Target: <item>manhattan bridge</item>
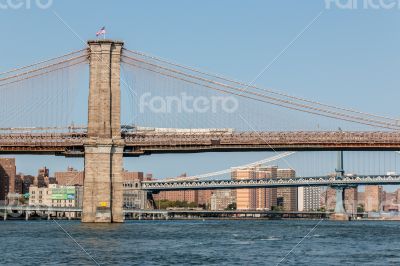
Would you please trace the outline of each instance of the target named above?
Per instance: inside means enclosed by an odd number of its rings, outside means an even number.
[[[42,154],[84,158],[84,183],[82,222],[124,222],[123,199],[123,157],[133,157],[158,153],[180,153],[250,151],[272,151],[276,155],[254,164],[268,163],[277,160],[290,161],[291,154],[324,153],[334,154],[334,166],[329,173],[316,170],[313,175],[303,175],[292,178],[247,179],[237,180],[230,178],[228,170],[187,177],[141,182],[137,188],[149,194],[171,190],[190,190],[321,186],[330,186],[336,189],[336,202],[335,215],[340,219],[344,217],[343,199],[345,188],[361,185],[400,185],[400,176],[391,170],[396,170],[396,151],[400,150],[400,124],[397,119],[292,96],[281,92],[243,83],[232,79],[202,71],[160,58],[124,48],[124,42],[112,40],[89,40],[87,48],[34,64],[17,68],[0,74],[0,154]],[[356,160],[359,167],[350,174],[345,171],[343,153],[360,153],[385,152],[383,160],[369,157]],[[189,96],[196,108],[189,109],[178,99]],[[312,167],[321,164],[323,155],[317,155],[317,160],[304,162]]]

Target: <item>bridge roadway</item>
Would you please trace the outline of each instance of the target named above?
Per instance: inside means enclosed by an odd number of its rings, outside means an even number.
[[[158,181],[143,181],[141,185],[141,189],[154,192],[161,191],[184,190],[197,190],[220,189],[260,188],[287,187],[327,186],[346,186],[344,187],[359,185],[400,185],[400,175],[372,175],[366,176],[358,175],[356,176],[346,176],[340,179],[332,176],[308,177],[284,178],[251,179],[233,180],[204,180],[200,181],[192,180]]]
[[[154,153],[226,151],[279,150],[395,150],[400,150],[400,132],[395,131],[361,132],[329,131],[321,132],[316,131],[294,132],[286,132],[144,132],[122,133],[121,137],[125,143],[124,156],[137,156]],[[0,133],[0,153],[51,154],[69,156],[83,156],[85,143],[96,142],[96,139],[88,139],[86,133]]]

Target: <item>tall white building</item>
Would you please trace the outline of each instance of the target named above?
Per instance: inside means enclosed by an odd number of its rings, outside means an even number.
[[[318,187],[306,186],[308,187],[299,187],[298,190],[298,210],[301,211],[317,211],[320,207],[320,199],[321,189],[322,188]]]

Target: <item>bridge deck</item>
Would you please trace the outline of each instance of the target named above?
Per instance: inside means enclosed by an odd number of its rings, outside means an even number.
[[[400,150],[400,132],[395,131],[367,132],[310,132],[252,132],[192,133],[172,132],[164,133],[149,132],[143,133],[123,133],[122,138],[125,143],[124,156],[138,156],[143,154],[160,153],[185,152],[228,151],[276,150]],[[73,156],[82,156],[84,151],[84,144],[95,139],[88,139],[86,133],[4,133],[0,135],[0,153],[40,153]]]

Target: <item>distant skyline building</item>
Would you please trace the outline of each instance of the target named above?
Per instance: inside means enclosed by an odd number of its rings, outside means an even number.
[[[19,174],[21,178],[23,183],[22,188],[22,194],[29,193],[29,187],[34,184],[35,177],[31,175],[29,175]]]
[[[224,190],[216,190],[212,193],[210,201],[210,209],[213,210],[224,210],[231,204],[235,203],[236,201],[236,191],[233,189],[228,189]]]
[[[383,191],[383,187],[381,186],[376,185],[373,185],[369,186],[365,186],[364,200],[364,204],[365,204],[364,208],[366,212],[377,212],[381,210],[382,202]]]
[[[60,185],[66,186],[71,185],[83,186],[84,177],[84,173],[83,171],[79,171],[75,169],[72,167],[68,167],[66,172],[55,172],[54,175],[57,184]]]
[[[0,201],[5,201],[7,197],[8,193],[15,193],[15,185],[16,167],[15,158],[0,158]]]
[[[298,211],[317,211],[321,206],[320,201],[321,191],[321,187],[316,187],[308,186],[306,187],[298,187]]]
[[[38,169],[38,174],[35,178],[34,183],[35,186],[40,187],[47,187],[47,186],[49,183],[49,170],[47,167],[43,167]]]
[[[265,188],[243,189],[236,189],[237,210],[271,210],[275,206],[280,206],[285,211],[297,211],[297,187],[286,187],[284,188]],[[252,179],[279,178],[290,178],[295,177],[296,173],[294,169],[280,169],[276,166],[270,166],[266,167],[258,166],[239,169],[233,169],[232,174],[232,179]]]
[[[345,210],[349,213],[353,214],[357,213],[358,201],[358,187],[350,187],[345,189],[344,202]]]
[[[123,196],[123,207],[130,209],[139,209],[152,208],[152,207],[147,200],[147,191],[140,190],[140,181],[151,180],[153,179],[152,174],[145,174],[142,172],[130,172],[123,169],[123,187],[124,191]]]
[[[273,206],[277,205],[276,199],[277,199],[276,188],[248,188],[244,189],[236,189],[236,202],[238,210],[271,210]],[[240,180],[249,179],[255,179],[276,178],[277,176],[278,166],[269,166],[265,167],[259,166],[253,166],[255,167],[241,168],[232,168],[231,175],[232,179]]]
[[[277,189],[277,206],[282,207],[284,212],[285,211],[297,211],[298,209],[298,188],[296,187],[280,187],[278,188]],[[277,177],[280,178],[292,178],[296,176],[296,174],[295,170],[291,169],[278,169],[277,172]]]

